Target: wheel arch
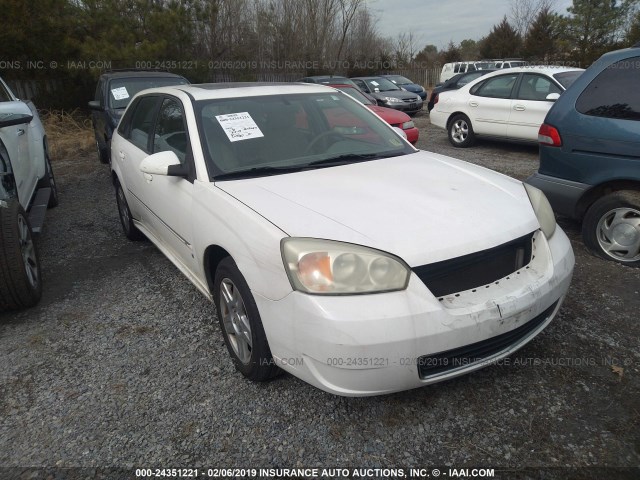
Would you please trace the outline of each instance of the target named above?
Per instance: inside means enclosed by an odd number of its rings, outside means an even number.
[[[581,219],[583,218],[589,208],[600,198],[614,192],[624,190],[632,190],[640,192],[640,181],[636,180],[622,179],[617,179],[602,183],[586,191],[579,200],[576,206],[576,216]]]
[[[228,257],[233,258],[227,250],[218,245],[209,245],[205,250],[203,257],[203,267],[206,277],[207,286],[211,295],[213,295],[215,275],[215,273],[221,261]]]
[[[446,123],[447,130],[448,130],[453,120],[456,116],[461,115],[465,117],[469,122],[471,125],[471,120],[467,114],[465,112],[461,111],[453,111],[449,116]]]

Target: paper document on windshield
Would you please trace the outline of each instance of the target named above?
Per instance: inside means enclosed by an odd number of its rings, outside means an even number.
[[[216,115],[217,120],[223,129],[230,141],[232,142],[254,138],[264,137],[262,132],[248,112],[239,112],[230,114]]]
[[[115,88],[111,90],[111,92],[115,100],[121,100],[129,98],[129,94],[126,88],[127,87],[122,86],[124,87]]]

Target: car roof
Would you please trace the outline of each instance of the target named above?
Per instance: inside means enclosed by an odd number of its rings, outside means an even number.
[[[317,75],[315,76],[308,76],[303,78],[307,79],[322,80],[328,79],[332,79],[337,78],[341,79],[348,78],[342,75]]]
[[[525,66],[515,67],[503,69],[498,69],[495,71],[504,72],[530,72],[552,74],[556,73],[560,73],[570,71],[583,71],[583,68],[574,67],[556,66],[551,65],[549,66]]]
[[[324,85],[308,83],[283,83],[261,82],[232,82],[230,83],[217,83],[201,84],[179,85],[155,88],[144,90],[144,94],[157,93],[176,94],[176,92],[183,92],[187,94],[196,101],[223,98],[231,98],[257,96],[311,93],[323,93],[330,92],[335,90]]]
[[[472,85],[481,79],[484,81],[489,78],[502,75],[502,74],[515,73],[538,73],[545,74],[552,77],[554,74],[575,71],[585,71],[581,68],[557,66],[523,66],[521,67],[515,67],[503,69],[498,69],[492,72],[482,76],[467,85]]]
[[[166,77],[175,78],[185,78],[180,75],[165,71],[159,71],[137,70],[134,69],[130,70],[120,70],[108,71],[102,74],[101,76],[109,78],[168,78]]]

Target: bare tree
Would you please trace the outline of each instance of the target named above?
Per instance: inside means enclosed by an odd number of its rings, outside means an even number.
[[[517,32],[523,39],[526,36],[531,25],[540,12],[544,10],[551,10],[556,0],[510,0],[510,16],[511,24]]]
[[[397,36],[395,43],[394,54],[396,62],[407,65],[412,61],[416,53],[416,41],[413,32],[406,33],[404,32]]]
[[[339,62],[342,54],[346,38],[352,23],[358,11],[364,3],[364,0],[338,0],[338,4],[341,17],[341,34],[339,46],[336,57],[336,61]]]

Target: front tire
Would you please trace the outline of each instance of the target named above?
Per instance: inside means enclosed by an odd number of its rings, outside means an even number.
[[[602,197],[592,204],[587,211],[583,220],[582,231],[583,239],[585,243],[593,253],[605,259],[615,261],[630,266],[640,267],[640,191],[617,191]]]
[[[220,262],[215,274],[213,294],[219,322],[228,350],[237,370],[252,381],[265,381],[277,375],[280,371],[275,363],[271,354],[257,306],[248,285],[232,259],[228,257]]]
[[[471,122],[467,116],[462,114],[457,114],[451,118],[448,124],[448,137],[451,144],[455,147],[460,148],[464,148],[472,146],[475,142],[476,138],[472,127]]]
[[[42,294],[42,286],[40,265],[29,220],[24,210],[16,199],[7,200],[8,208],[0,207],[0,311],[21,309],[31,307],[37,304]]]
[[[120,220],[125,236],[132,241],[136,241],[143,240],[145,237],[137,228],[133,222],[133,218],[128,205],[124,191],[119,181],[116,181],[115,185],[117,206]]]

